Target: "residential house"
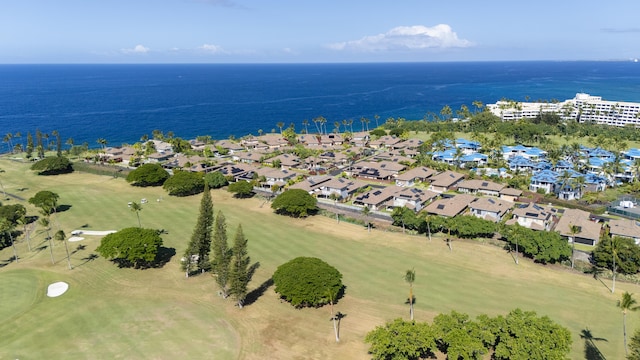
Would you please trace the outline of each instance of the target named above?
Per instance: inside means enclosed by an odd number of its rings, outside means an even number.
[[[602,227],[601,223],[590,220],[590,213],[579,209],[565,209],[563,214],[559,219],[554,229],[557,232],[562,236],[567,239],[569,243],[577,243],[595,246],[601,236]],[[575,229],[571,230],[574,225]]]
[[[383,210],[387,208],[393,206],[393,199],[394,195],[401,191],[403,188],[396,186],[390,186],[386,187],[376,188],[364,193],[357,196],[354,201],[354,205],[360,205],[369,207],[369,209],[374,210]]]
[[[260,164],[263,159],[264,155],[264,154],[254,151],[248,152],[245,151],[241,152],[237,152],[233,154],[232,159],[235,161],[248,164]]]
[[[417,212],[421,211],[425,205],[432,201],[440,195],[431,191],[413,187],[409,188],[405,187],[393,195],[393,207],[406,207]]]
[[[301,163],[300,158],[294,154],[286,154],[281,154],[277,156],[264,160],[263,163],[264,165],[273,166],[274,163],[278,161],[280,162],[280,166],[282,169],[286,169],[299,168]]]
[[[559,175],[555,172],[551,170],[544,170],[536,173],[532,176],[530,181],[529,190],[533,192],[539,192],[540,189],[544,194],[550,193],[555,193],[556,189],[556,185],[558,182]]]
[[[461,181],[457,186],[457,191],[463,193],[472,194],[476,194],[492,196],[496,197],[500,196],[500,191],[505,188],[505,185],[486,180],[476,179],[472,179]]]
[[[368,184],[358,180],[333,177],[326,181],[322,182],[318,187],[319,193],[316,189],[315,193],[322,197],[330,198],[332,194],[336,195],[341,199],[347,199],[357,191],[368,186]]]
[[[434,175],[429,178],[430,184],[429,190],[439,193],[451,190],[455,186],[459,183],[464,180],[465,176],[464,174],[459,173],[451,171],[444,171],[444,172]]]
[[[495,222],[501,222],[513,205],[513,203],[504,200],[491,198],[479,198],[468,205],[471,213],[471,214],[477,217]]]
[[[633,239],[637,245],[640,245],[640,226],[639,222],[635,220],[623,219],[610,219],[609,222],[609,232],[612,237],[617,236],[621,237],[625,237]]]
[[[275,185],[282,187],[286,185],[289,180],[293,180],[298,174],[292,171],[288,170],[283,170],[271,168],[260,168],[256,170],[260,177],[264,176],[266,180],[260,185],[265,188],[270,188]]]
[[[513,218],[506,222],[507,225],[518,224],[521,226],[536,230],[543,230],[550,231],[552,228],[555,221],[555,210],[553,209],[538,205],[534,203],[530,203],[516,207],[513,211]]]
[[[245,149],[243,146],[236,142],[229,140],[220,140],[214,143],[215,147],[218,148],[225,149],[231,155],[232,155],[238,152],[244,151]]]
[[[424,182],[433,175],[436,174],[436,171],[430,168],[421,166],[414,168],[406,171],[406,172],[399,174],[395,177],[395,184],[398,186],[407,187],[414,186],[415,184]]]
[[[377,180],[390,180],[394,177],[401,171],[405,169],[405,165],[400,164],[388,161],[374,162],[364,161],[360,161],[353,164],[350,171],[352,176]]]
[[[374,149],[388,148],[392,148],[395,145],[403,141],[399,138],[394,136],[386,135],[374,140],[373,140],[369,142],[369,146]]]
[[[460,194],[454,196],[441,198],[432,202],[425,207],[425,211],[430,214],[451,218],[461,214],[467,209],[472,202],[476,200],[476,197],[466,194]]]
[[[510,202],[514,202],[518,200],[518,199],[522,194],[522,190],[517,189],[508,187],[504,187],[500,192],[500,196],[499,194],[500,199]]]
[[[317,176],[311,176],[307,178],[300,182],[294,184],[289,187],[289,189],[302,189],[306,191],[310,194],[314,194],[320,191],[320,187],[325,183],[331,180],[332,177],[325,175],[319,175]]]

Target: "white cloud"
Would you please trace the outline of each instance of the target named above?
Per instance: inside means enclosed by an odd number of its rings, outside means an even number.
[[[199,50],[214,54],[226,54],[227,52],[221,46],[210,44],[205,44],[197,48],[199,49]]]
[[[133,48],[124,48],[120,51],[126,54],[144,54],[149,52],[151,50],[150,49],[142,45],[137,45]]]
[[[335,50],[349,50],[367,52],[398,50],[415,50],[435,48],[437,49],[448,48],[458,48],[469,47],[473,45],[470,41],[464,39],[460,39],[448,24],[439,24],[432,27],[428,27],[420,25],[412,26],[402,26],[394,28],[385,33],[376,35],[366,36],[358,40],[349,41],[329,44],[328,47]]]

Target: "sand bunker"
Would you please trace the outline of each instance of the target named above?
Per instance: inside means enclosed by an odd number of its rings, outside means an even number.
[[[68,290],[69,286],[67,283],[63,282],[56,282],[51,284],[50,284],[47,289],[47,296],[50,297],[57,297],[63,294]]]
[[[73,236],[67,240],[70,242],[77,242],[85,239],[84,238],[84,237]]]
[[[73,230],[71,234],[75,236],[80,235],[89,235],[102,236],[117,232],[116,230],[99,231],[89,230]]]

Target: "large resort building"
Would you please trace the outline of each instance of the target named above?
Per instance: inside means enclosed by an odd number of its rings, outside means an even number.
[[[499,101],[494,104],[488,104],[487,107],[493,114],[499,117],[503,120],[515,120],[523,118],[534,118],[543,113],[555,113],[566,119],[576,120],[581,123],[591,123],[622,127],[628,125],[640,127],[640,103],[603,100],[600,96],[594,96],[584,93],[579,93],[572,99],[566,100],[562,102],[531,102]]]

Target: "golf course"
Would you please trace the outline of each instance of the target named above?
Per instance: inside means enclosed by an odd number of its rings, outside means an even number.
[[[407,269],[415,269],[415,320],[430,322],[436,315],[454,310],[472,315],[504,315],[516,308],[535,311],[570,329],[573,341],[570,359],[586,359],[585,346],[595,347],[606,359],[624,359],[622,314],[616,304],[625,290],[640,298],[640,286],[619,281],[612,295],[610,280],[602,280],[559,266],[544,266],[522,258],[517,266],[511,255],[500,247],[477,241],[454,241],[451,252],[441,237],[427,237],[373,229],[318,215],[303,219],[276,215],[263,198],[236,199],[224,189],[211,191],[215,212],[224,212],[230,242],[238,224],[242,224],[252,262],[261,263],[249,285],[250,297],[242,310],[235,306],[233,300],[220,298],[213,278],[208,272],[186,278],[179,264],[196,223],[201,196],[171,197],[160,187],[132,187],[124,179],[78,172],[54,176],[38,176],[29,169],[29,164],[0,157],[0,180],[7,195],[2,204],[24,204],[28,215],[40,214],[27,200],[42,189],[58,193],[61,211],[52,216],[52,229],[63,230],[69,239],[74,231],[106,231],[138,226],[137,215],[143,228],[163,229],[164,253],[171,258],[163,267],[144,269],[122,268],[96,254],[102,235],[84,235],[81,241],[68,242],[73,270],[68,269],[64,243],[54,241],[52,265],[46,231],[34,224],[30,237],[31,251],[23,234],[17,240],[18,263],[13,258],[12,246],[0,250],[0,359],[369,359],[364,337],[377,326],[399,317],[409,320],[408,286],[403,277]],[[298,256],[318,257],[342,272],[346,291],[334,308],[345,316],[340,320],[340,342],[336,344],[329,307],[296,309],[279,298],[268,281],[278,266]],[[47,297],[47,286],[58,281],[70,285],[61,296]],[[630,312],[626,322],[629,336],[640,326],[640,313]],[[138,214],[130,210],[128,202],[146,200]]]

